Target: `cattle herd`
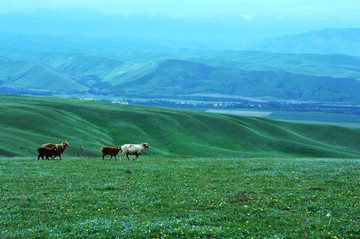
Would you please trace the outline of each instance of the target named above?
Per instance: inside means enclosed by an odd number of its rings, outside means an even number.
[[[105,146],[101,148],[102,156],[103,160],[105,160],[105,155],[110,155],[109,161],[114,156],[116,161],[117,160],[116,156],[119,152],[121,149],[122,153],[121,151],[120,161],[122,158],[122,156],[126,155],[127,159],[130,160],[128,156],[133,155],[137,156],[133,160],[137,159],[139,155],[143,152],[145,148],[149,148],[149,144],[147,143],[142,143],[140,144],[123,144],[125,145],[115,147],[111,147]],[[60,144],[58,144],[48,143],[43,145],[37,149],[38,153],[38,161],[41,157],[43,161],[44,160],[44,156],[48,161],[50,157],[52,160],[58,156],[61,161],[61,154],[64,153],[65,149],[70,146],[68,142],[64,142]]]

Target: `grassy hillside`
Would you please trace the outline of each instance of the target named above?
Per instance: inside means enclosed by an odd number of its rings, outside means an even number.
[[[360,58],[355,56],[336,54],[329,54],[325,55],[321,54],[305,54],[277,53],[258,51],[218,51],[211,54],[202,54],[200,53],[194,61],[202,62],[203,63],[214,66],[225,66],[250,71],[274,71],[287,72],[317,76],[330,76],[338,78],[350,77],[355,78],[359,78],[360,76],[358,69],[360,62]]]
[[[261,118],[187,111],[156,107],[149,107],[129,105],[117,105],[101,102],[64,98],[54,98],[0,95],[0,155],[5,157],[18,156],[36,156],[36,148],[43,143],[69,141],[70,147],[63,156],[79,156],[80,146],[84,147],[83,155],[88,156],[100,156],[100,147],[106,145],[113,146],[128,143],[135,143],[148,142],[151,148],[145,151],[144,155],[169,155],[167,154],[218,157],[245,157],[280,156],[295,157],[299,156],[318,157],[360,157],[360,130],[333,126],[324,126],[287,123]]]
[[[69,75],[58,71],[48,65],[37,62],[13,61],[6,59],[2,59],[0,62],[0,87],[5,87],[15,89],[25,89],[29,92],[36,91],[49,91],[53,92],[62,91],[67,93],[87,91],[88,89],[87,87],[77,82]]]
[[[298,100],[306,100],[332,102],[360,102],[360,98],[357,93],[360,88],[360,82],[354,77],[344,77],[320,76],[303,73],[291,73],[284,70],[243,70],[239,67],[233,66],[212,66],[189,61],[179,60],[167,60],[159,62],[158,68],[148,74],[135,77],[131,83],[126,82],[110,89],[113,94],[120,90],[124,90],[133,94],[139,94],[139,90],[145,92],[149,95],[165,95],[170,96],[186,94],[203,93],[208,93],[234,95],[238,95],[248,97],[268,97],[277,99]]]

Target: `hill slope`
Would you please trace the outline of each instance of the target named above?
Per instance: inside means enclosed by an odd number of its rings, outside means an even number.
[[[75,81],[70,75],[60,72],[49,66],[39,62],[12,61],[7,59],[0,59],[0,87],[19,90],[25,90],[29,92],[44,91],[54,92],[59,91],[63,91],[69,93],[87,91],[88,89],[87,87]]]
[[[164,95],[201,94],[213,94],[238,95],[248,97],[268,97],[272,99],[324,101],[331,102],[360,102],[360,98],[358,94],[360,87],[360,82],[354,77],[338,77],[309,75],[302,73],[295,73],[279,70],[244,70],[238,67],[230,66],[214,66],[190,61],[169,59],[159,62],[157,68],[148,74],[133,79],[133,81],[117,85],[109,90],[113,94],[121,90],[127,93],[136,94],[160,95]]]
[[[70,147],[65,153],[64,157],[79,156],[79,146],[84,146],[84,156],[100,156],[100,147],[106,145],[113,146],[128,143],[135,143],[148,142],[151,147],[143,153],[149,155],[172,154],[195,156],[222,157],[282,156],[293,157],[305,156],[314,157],[360,157],[360,130],[331,126],[327,126],[294,124],[253,117],[245,117],[178,110],[155,107],[148,107],[129,105],[116,105],[108,103],[64,98],[53,98],[0,95],[0,102],[0,156],[36,156],[36,148],[43,143],[69,141]]]
[[[265,41],[252,49],[256,50],[274,52],[299,53],[329,54],[339,54],[360,55],[360,28],[355,28],[333,29],[330,28],[319,31],[316,31],[300,34],[289,35],[280,37],[270,40]]]

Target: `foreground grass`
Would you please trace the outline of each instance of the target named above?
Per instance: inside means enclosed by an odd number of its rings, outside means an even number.
[[[340,159],[226,159],[162,157],[141,157],[141,161],[103,161],[98,158],[66,158],[61,161],[46,161],[24,158],[0,159],[0,238],[6,238],[179,238],[265,238],[360,238],[360,214],[359,199],[360,177],[360,160]]]

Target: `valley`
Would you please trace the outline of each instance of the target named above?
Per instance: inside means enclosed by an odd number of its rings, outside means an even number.
[[[237,110],[330,113],[360,115],[360,86],[359,55],[346,55],[350,50],[329,54],[312,51],[299,53],[295,52],[240,50],[225,50],[162,40],[157,41],[145,39],[118,37],[102,37],[74,35],[55,36],[51,35],[32,35],[0,33],[0,94],[10,94],[86,98],[110,102],[126,102],[130,104],[199,110]],[[357,33],[357,29],[327,29],[316,33],[324,39],[348,32]],[[295,35],[285,41],[296,42],[312,35]],[[349,47],[359,44],[353,39],[347,38],[343,41],[354,41]],[[329,48],[335,43],[323,40]],[[271,44],[285,43],[276,41]]]
[[[284,142],[274,133],[287,134],[285,128],[300,127],[307,131],[314,127],[319,127],[326,133],[326,127],[335,127],[336,137],[342,138],[349,134],[357,135],[360,111],[360,59],[357,55],[331,54],[266,52],[247,50],[222,50],[193,45],[179,45],[164,41],[148,41],[144,39],[71,35],[58,36],[50,35],[27,35],[8,33],[0,33],[0,91],[6,117],[1,120],[3,132],[7,140],[3,142],[2,155],[11,156],[25,156],[40,144],[31,141],[30,146],[19,151],[12,148],[13,143],[35,137],[37,142],[71,139],[77,142],[72,154],[76,155],[80,145],[87,145],[86,151],[90,156],[98,153],[98,147],[107,144],[115,145],[125,141],[136,141],[141,138],[150,139],[155,131],[162,133],[154,139],[156,154],[227,155],[237,156],[242,155],[254,156],[269,155],[338,155],[342,157],[353,157],[358,154],[356,148],[325,143],[315,144],[322,135],[297,144],[307,137],[301,132],[294,132],[301,140],[290,138]],[[249,134],[241,147],[237,149],[228,128],[239,130],[238,135]],[[61,127],[61,134],[46,129],[53,120]],[[39,120],[33,122],[35,130],[20,120],[34,117]],[[183,146],[181,151],[172,146],[176,141],[193,143]],[[250,120],[248,129],[239,125],[237,120]],[[262,145],[251,145],[252,137],[261,139]],[[224,130],[214,132],[210,125],[220,125]],[[265,133],[269,124],[275,126],[270,136]],[[167,135],[166,131],[175,127],[169,121],[176,125],[173,136]],[[216,145],[222,141],[228,142],[225,147]],[[137,113],[141,111],[143,120],[138,120]],[[158,129],[158,124],[164,125],[169,129]],[[260,128],[257,133],[252,132],[251,127]],[[71,128],[75,129],[79,138],[74,136]],[[301,127],[287,122],[301,123]],[[352,127],[345,130],[336,126]],[[78,124],[83,125],[82,130],[78,129]],[[26,110],[20,110],[23,103]],[[15,104],[15,109],[7,105]]]

